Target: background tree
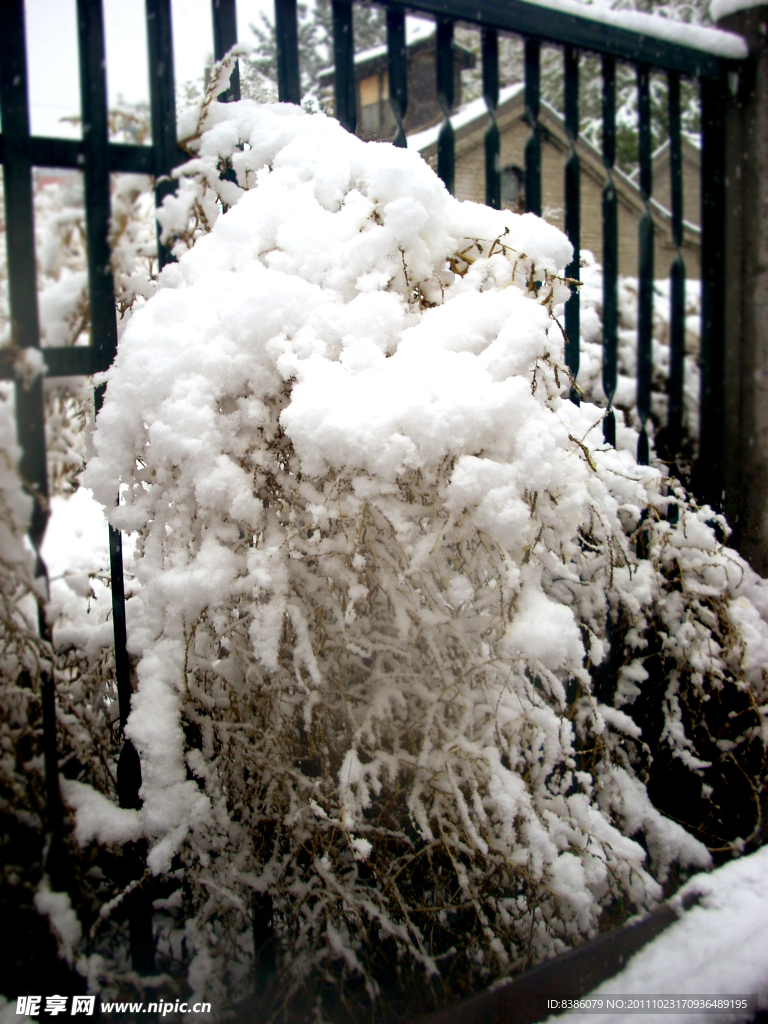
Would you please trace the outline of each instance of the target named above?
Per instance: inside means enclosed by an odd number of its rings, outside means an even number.
[[[636,169],[638,156],[637,109],[637,83],[633,68],[620,63],[617,67],[617,167],[629,174]],[[580,129],[584,137],[599,148],[602,136],[602,83],[599,58],[585,55],[581,62],[580,87]],[[615,9],[653,13],[689,24],[711,25],[707,0],[617,0],[603,5]],[[560,112],[564,111],[562,50],[555,47],[544,47],[542,51],[542,98]],[[518,36],[504,35],[499,40],[500,82],[502,86],[524,81],[523,40]],[[653,75],[651,81],[652,137],[654,150],[668,138],[667,84],[664,76]],[[480,35],[477,31],[461,29],[457,33],[457,40],[477,55],[477,67],[464,72],[463,93],[467,101],[482,95],[482,67],[480,57]],[[681,110],[683,130],[694,135],[701,130],[697,82],[684,79],[681,83]]]
[[[302,92],[305,97],[316,99],[318,94],[318,77],[321,70],[332,63],[333,32],[331,0],[318,0],[311,6],[307,3],[298,3],[299,25],[299,56]],[[248,62],[244,74],[246,94],[254,87],[254,73],[272,81],[277,82],[276,59],[276,36],[274,22],[262,12],[260,23],[249,26],[254,34],[258,56]],[[386,42],[386,31],[384,12],[380,9],[364,4],[355,4],[353,17],[355,53]]]

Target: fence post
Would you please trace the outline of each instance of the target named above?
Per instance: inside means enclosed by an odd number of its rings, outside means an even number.
[[[731,72],[725,104],[725,173],[726,177],[725,252],[722,280],[725,296],[724,437],[725,511],[734,532],[731,542],[762,576],[768,573],[768,174],[768,3],[723,16],[717,26],[741,34],[748,43],[750,55],[738,74]]]

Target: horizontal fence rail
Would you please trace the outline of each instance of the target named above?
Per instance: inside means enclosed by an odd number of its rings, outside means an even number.
[[[435,87],[442,118],[438,138],[436,170],[451,192],[455,175],[453,35],[457,24],[481,31],[482,93],[489,119],[484,138],[486,204],[502,207],[499,124],[499,33],[511,33],[523,39],[525,117],[529,132],[525,148],[525,201],[528,212],[542,213],[541,46],[562,46],[565,126],[569,147],[564,166],[564,227],[575,251],[566,275],[579,282],[581,247],[581,170],[579,156],[579,65],[583,54],[601,58],[602,116],[603,359],[602,384],[606,405],[603,429],[605,442],[616,444],[614,404],[618,380],[618,198],[616,186],[616,62],[635,68],[639,103],[640,187],[644,205],[638,236],[639,298],[637,406],[640,423],[638,461],[647,464],[651,453],[647,428],[651,410],[654,227],[652,200],[650,74],[665,73],[669,90],[671,230],[675,253],[671,266],[669,411],[665,443],[673,467],[682,442],[686,267],[683,258],[683,196],[680,77],[699,79],[702,113],[702,307],[700,445],[694,482],[699,496],[717,507],[722,493],[724,301],[720,278],[724,248],[724,91],[732,62],[708,52],[522,0],[385,0],[388,73],[395,146],[406,146],[404,122],[409,108],[405,12],[423,14],[436,21]],[[30,136],[23,0],[5,0],[0,7],[0,159],[3,167],[13,348],[0,349],[0,380],[16,381],[16,411],[22,475],[35,500],[30,535],[40,577],[46,577],[39,551],[46,528],[48,487],[42,378],[22,387],[20,365],[25,350],[41,350],[47,377],[86,376],[108,369],[117,350],[114,287],[109,267],[110,173],[127,172],[154,176],[156,205],[174,190],[172,171],[189,157],[177,144],[171,0],[145,0],[150,73],[151,145],[132,145],[109,142],[102,0],[77,0],[83,140]],[[92,344],[84,347],[40,349],[33,222],[33,171],[35,167],[78,169],[84,174]],[[344,127],[353,133],[357,125],[353,4],[347,0],[332,0],[335,113]],[[297,0],[275,0],[276,68],[279,100],[298,104],[302,99]],[[121,725],[127,721],[131,697],[120,533],[109,528],[116,671]],[[53,680],[43,679],[43,724],[49,831],[55,841],[63,826],[59,791]],[[130,908],[131,953],[136,971],[146,974],[154,969],[151,906],[138,895]],[[577,283],[565,307],[565,361],[572,379],[570,399],[578,404],[580,309]],[[215,59],[221,60],[236,41],[236,0],[211,0]],[[139,807],[140,767],[136,752],[127,740],[119,758],[118,789],[121,806]],[[136,843],[130,852],[139,878],[147,849]],[[223,100],[238,100],[241,86],[236,69]],[[159,267],[174,259],[158,232]],[[271,929],[271,918],[260,912],[254,928]],[[100,409],[104,388],[95,389],[96,410]],[[49,637],[41,604],[40,632]]]

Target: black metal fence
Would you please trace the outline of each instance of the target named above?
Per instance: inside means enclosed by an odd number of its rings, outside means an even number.
[[[671,282],[668,447],[674,459],[682,438],[685,292],[685,266],[681,253],[683,226],[680,78],[699,80],[702,121],[702,286],[700,434],[695,486],[701,498],[718,506],[723,491],[723,410],[724,100],[728,74],[737,65],[709,53],[519,0],[386,0],[389,94],[396,125],[394,145],[406,146],[403,124],[408,102],[405,19],[407,10],[433,17],[437,22],[436,82],[443,119],[438,142],[438,174],[452,191],[455,167],[453,130],[450,122],[454,85],[452,41],[456,23],[481,29],[482,81],[489,122],[485,137],[486,203],[500,208],[500,133],[494,116],[499,96],[499,32],[513,33],[525,39],[525,110],[530,133],[525,152],[526,209],[541,214],[540,60],[542,43],[562,46],[566,129],[571,149],[564,167],[565,229],[575,251],[567,275],[580,279],[580,170],[576,144],[579,132],[579,61],[583,53],[602,58],[603,240],[603,386],[607,407],[603,436],[615,443],[614,399],[618,373],[618,202],[614,179],[616,152],[616,66],[623,61],[636,69],[639,113],[639,184],[645,207],[639,226],[639,288],[637,406],[641,427],[637,460],[647,465],[649,454],[647,427],[651,406],[654,227],[650,207],[652,184],[650,73],[665,73],[668,81],[671,170],[671,225],[676,254],[670,269]],[[44,349],[47,377],[85,376],[109,368],[117,348],[116,316],[109,244],[111,172],[141,172],[155,176],[157,204],[174,186],[168,175],[188,157],[177,146],[170,0],[146,0],[150,77],[152,146],[109,143],[102,0],[77,0],[83,141],[30,136],[23,0],[4,0],[0,8],[0,149],[4,178],[12,348],[0,349],[0,379],[16,381],[16,412],[22,477],[36,499],[29,537],[38,556],[37,573],[46,573],[39,552],[46,526],[48,487],[42,378],[26,387],[17,375],[18,350],[40,347],[33,217],[33,167],[79,168],[84,174],[91,328],[91,346]],[[335,107],[338,120],[354,132],[356,116],[352,2],[332,0]],[[121,725],[128,719],[131,693],[128,664],[121,536],[109,527],[117,686]],[[275,0],[279,100],[298,103],[301,98],[296,0]],[[54,839],[62,828],[53,680],[43,679],[43,721],[48,827]],[[130,916],[133,964],[141,973],[153,969],[151,908],[137,897]],[[236,41],[236,0],[212,0],[215,58],[220,60]],[[120,805],[139,807],[140,767],[134,748],[126,741],[117,767]],[[565,360],[575,381],[579,371],[579,295],[576,287],[566,306]],[[239,81],[235,73],[225,99],[239,99]],[[160,268],[173,258],[158,238]],[[45,638],[50,632],[41,609],[40,630]],[[95,390],[97,413],[104,389]],[[133,851],[140,871],[142,848]]]

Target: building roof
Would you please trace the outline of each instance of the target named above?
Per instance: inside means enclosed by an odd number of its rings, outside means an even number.
[[[488,123],[488,109],[482,97],[461,106],[451,118],[457,155],[476,144],[480,148]],[[512,121],[525,118],[524,83],[517,83],[500,90],[495,116],[501,132]],[[563,116],[543,99],[540,105],[539,124],[544,133],[556,142],[563,151],[567,152],[570,146]],[[600,182],[605,182],[605,171],[602,154],[589,142],[580,136],[575,144],[582,171]],[[642,195],[636,183],[618,168],[613,168],[612,176],[617,191],[626,204],[640,213],[645,208]],[[408,136],[407,141],[408,148],[417,150],[427,159],[436,153],[441,123]],[[667,228],[672,218],[669,210],[653,198],[650,205],[653,217]],[[687,232],[698,240],[701,227],[685,220],[684,225]]]
[[[450,119],[455,132],[468,126],[474,127],[476,123],[488,117],[488,110],[484,99],[480,97],[460,107]],[[407,141],[408,147],[421,152],[436,144],[441,127],[441,123],[408,136]],[[518,83],[502,88],[499,93],[498,111],[524,92],[524,83]]]
[[[701,140],[699,135],[687,132],[681,132],[681,146],[684,159],[687,158],[698,164],[701,157]],[[652,162],[654,174],[659,166],[663,166],[669,161],[670,142],[668,138],[656,148],[652,155]],[[629,177],[634,181],[639,181],[639,168],[636,168]]]
[[[412,47],[417,43],[434,35],[436,30],[435,22],[411,16],[406,16],[406,47]],[[355,54],[355,65],[362,64],[380,57],[387,53],[387,45],[385,43]],[[334,71],[332,67],[325,71]]]

